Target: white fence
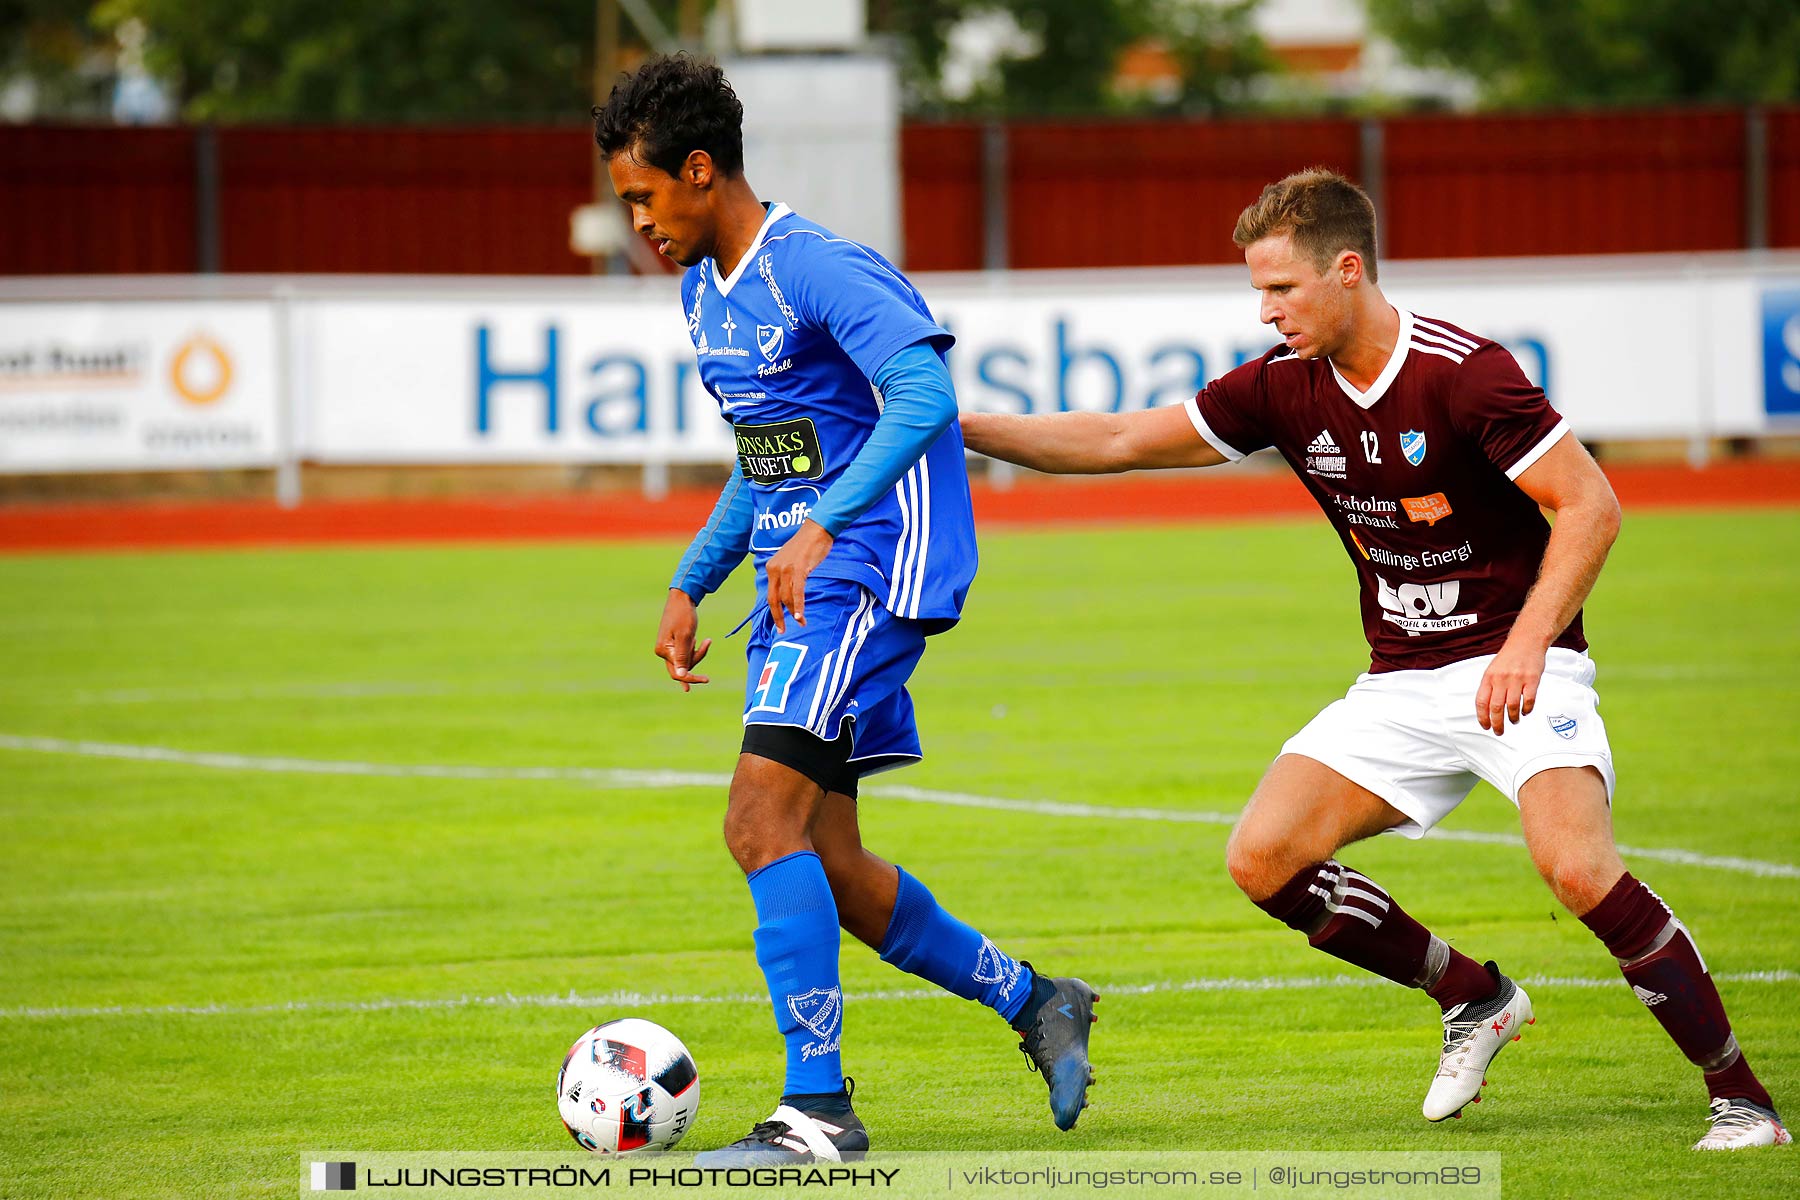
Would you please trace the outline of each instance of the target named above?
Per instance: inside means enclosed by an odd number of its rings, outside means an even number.
[[[292,486],[298,462],[377,464],[586,462],[643,464],[654,487],[672,463],[730,461],[728,431],[699,381],[672,280],[209,277],[0,280],[0,473],[277,467]],[[1800,253],[1387,264],[1381,283],[1392,301],[1503,341],[1587,440],[1688,439],[1701,453],[1709,439],[1800,431]],[[1170,270],[920,276],[916,282],[959,341],[950,361],[964,407],[1018,412],[1172,404],[1272,343],[1242,268]]]

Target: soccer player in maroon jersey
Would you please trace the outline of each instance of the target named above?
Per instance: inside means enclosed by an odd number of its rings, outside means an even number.
[[[1626,980],[1684,1054],[1701,1069],[1711,1100],[1710,1128],[1694,1149],[1733,1149],[1790,1142],[1771,1100],[1738,1047],[1716,988],[1690,934],[1664,902],[1626,870],[1614,844],[1609,808],[1615,779],[1580,613],[1620,527],[1619,507],[1604,474],[1504,347],[1446,322],[1396,309],[1377,287],[1374,210],[1365,193],[1337,174],[1315,168],[1273,183],[1240,215],[1234,235],[1281,345],[1210,383],[1186,405],[1123,413],[965,414],[962,427],[970,449],[1045,472],[1080,473],[1217,465],[1271,446],[1287,461],[1331,521],[1358,573],[1371,669],[1285,745],[1242,813],[1227,848],[1228,871],[1252,902],[1333,956],[1427,994],[1441,1005],[1445,1043],[1422,1112],[1437,1122],[1480,1100],[1487,1064],[1535,1018],[1528,994],[1498,969],[1457,952],[1411,917],[1378,884],[1334,859],[1343,846],[1388,830],[1421,838],[1484,778],[1516,803],[1533,863],[1556,897],[1617,957]]]

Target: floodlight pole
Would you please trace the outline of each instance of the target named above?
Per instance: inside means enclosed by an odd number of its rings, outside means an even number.
[[[620,31],[620,16],[618,0],[596,0],[596,14],[593,87],[595,106],[606,103],[619,71]],[[594,204],[603,206],[615,203],[604,161],[596,144],[590,147],[592,167],[592,194]],[[593,274],[617,273],[625,269],[620,254],[606,253],[591,256],[591,270]]]
[[[683,45],[692,48],[699,47],[704,38],[704,0],[680,0],[678,15],[678,36]]]

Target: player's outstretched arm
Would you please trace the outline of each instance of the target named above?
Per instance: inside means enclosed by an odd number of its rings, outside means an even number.
[[[665,663],[669,676],[688,692],[691,684],[709,683],[708,677],[693,674],[692,669],[704,658],[711,645],[711,638],[697,643],[697,604],[718,587],[748,552],[754,515],[753,503],[740,467],[735,465],[708,520],[690,544],[674,574],[659,626],[654,651]]]
[[[1046,473],[1091,474],[1119,472],[1136,469],[1213,466],[1227,461],[1222,454],[1201,437],[1181,405],[1120,413],[1078,412],[1037,415],[966,413],[961,417],[964,439],[970,450]]]
[[[1586,602],[1621,526],[1621,513],[1615,494],[1601,469],[1575,436],[1569,432],[1515,479],[1517,486],[1556,517],[1537,578],[1506,642],[1485,671],[1475,699],[1478,721],[1497,735],[1532,711],[1547,652]]]

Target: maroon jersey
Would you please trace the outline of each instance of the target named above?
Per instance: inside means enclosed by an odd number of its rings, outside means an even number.
[[[1512,482],[1569,431],[1540,389],[1529,383],[1506,348],[1440,321],[1401,312],[1398,341],[1390,361],[1366,393],[1358,393],[1327,360],[1301,360],[1283,345],[1213,381],[1186,406],[1199,434],[1231,461],[1271,445],[1286,459],[1331,520],[1359,574],[1363,621],[1375,672],[1432,668],[1500,650],[1537,577],[1550,529],[1537,505]],[[1579,613],[1553,644],[1576,650],[1586,649]]]

